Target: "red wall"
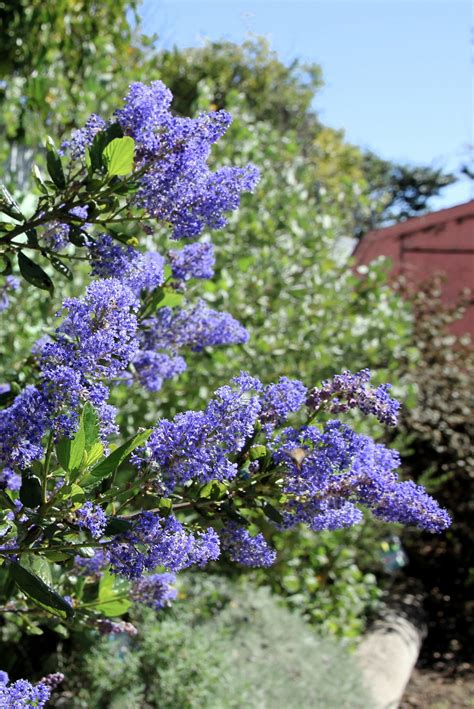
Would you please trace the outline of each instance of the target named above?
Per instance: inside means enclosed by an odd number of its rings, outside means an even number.
[[[393,264],[392,271],[393,276],[403,274],[410,282],[415,284],[425,280],[435,273],[444,273],[446,278],[443,288],[443,300],[451,305],[464,287],[472,290],[471,303],[462,320],[453,325],[453,331],[457,334],[468,332],[474,337],[474,200],[467,203],[421,217],[414,218],[393,226],[370,232],[364,236],[355,249],[354,254],[357,265],[365,264],[382,255],[390,258]]]

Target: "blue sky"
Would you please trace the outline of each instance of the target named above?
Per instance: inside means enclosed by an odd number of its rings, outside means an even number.
[[[198,46],[208,39],[228,39],[239,43],[250,33],[266,36],[284,61],[288,62],[295,58],[321,64],[326,84],[315,100],[315,107],[323,121],[335,128],[344,128],[349,141],[371,148],[384,157],[396,160],[438,165],[455,170],[467,155],[466,146],[473,143],[473,92],[472,75],[474,59],[472,3],[468,0],[145,0],[142,12],[145,31],[159,34],[158,46]],[[474,198],[471,186],[465,181],[448,189],[433,205],[440,208]]]

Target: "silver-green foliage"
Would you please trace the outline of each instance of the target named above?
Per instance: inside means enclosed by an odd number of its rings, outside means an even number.
[[[155,618],[152,612],[143,615],[139,627],[141,631],[136,640],[124,641],[121,637],[102,641],[86,655],[84,673],[79,675],[82,686],[70,708],[151,709],[271,709],[275,707],[329,709],[353,709],[370,707],[370,701],[362,685],[359,670],[354,659],[337,642],[317,637],[300,616],[282,607],[266,589],[257,589],[247,585],[238,588],[228,584],[203,584],[201,580],[197,589],[199,596],[189,597],[177,610]]]

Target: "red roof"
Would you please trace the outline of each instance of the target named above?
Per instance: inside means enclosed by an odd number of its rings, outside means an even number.
[[[412,283],[419,283],[435,273],[445,273],[446,280],[443,290],[443,298],[446,303],[454,303],[462,289],[468,288],[474,291],[474,200],[466,203],[423,216],[412,218],[392,226],[368,232],[357,245],[354,251],[354,255],[357,265],[366,264],[380,256],[390,257],[392,264],[392,274],[396,276],[402,274]],[[471,304],[462,321],[457,322],[454,329],[456,333],[470,332],[474,337],[474,296]]]

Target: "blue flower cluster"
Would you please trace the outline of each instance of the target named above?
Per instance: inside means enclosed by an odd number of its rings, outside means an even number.
[[[224,110],[203,114],[194,119],[175,116],[170,109],[173,95],[161,81],[153,81],[149,85],[139,82],[131,84],[123,106],[115,112],[115,118],[124,134],[132,137],[135,142],[135,165],[140,174],[135,202],[151,216],[172,226],[174,239],[197,237],[204,228],[219,229],[227,223],[223,213],[235,210],[239,205],[241,193],[255,188],[259,178],[259,172],[252,164],[242,168],[225,166],[213,172],[209,169],[208,160],[213,143],[223,136],[232,119]],[[91,146],[95,136],[108,126],[103,119],[93,114],[82,129],[76,130],[62,146],[63,152],[68,152],[73,159],[82,159],[87,147]]]
[[[140,466],[152,467],[156,469],[155,485],[158,490],[167,494],[189,481],[194,480],[203,484],[212,480],[230,480],[237,474],[237,464],[231,460],[232,454],[238,453],[242,448],[247,438],[252,435],[260,412],[260,405],[257,396],[249,396],[249,388],[257,380],[236,378],[233,386],[220,387],[204,411],[190,411],[179,414],[171,421],[164,419],[159,422],[149,439],[145,448],[135,456],[134,461]]]
[[[400,463],[398,453],[374,442],[371,438],[357,433],[339,421],[329,421],[321,432],[319,428],[310,426],[299,429],[286,429],[278,439],[274,456],[276,462],[283,468],[285,476],[284,490],[289,497],[284,513],[285,526],[290,527],[302,522],[317,530],[349,526],[362,520],[362,516],[356,505],[360,504],[370,509],[374,515],[387,521],[415,525],[433,532],[438,532],[448,527],[450,523],[449,515],[426,492],[422,487],[410,482],[399,482],[396,470]]]
[[[116,111],[116,117],[123,131],[135,139],[137,168],[146,170],[140,180],[140,187],[137,196],[137,204],[158,220],[168,222],[172,225],[174,238],[196,238],[205,227],[217,229],[223,227],[226,223],[224,212],[235,210],[239,204],[241,192],[253,190],[258,180],[258,170],[252,166],[241,168],[225,166],[212,173],[207,164],[211,147],[225,132],[231,121],[230,115],[223,111],[202,115],[195,119],[174,116],[170,109],[172,94],[159,80],[147,85],[138,82],[131,85],[122,108]]]
[[[74,562],[77,571],[82,575],[87,576],[91,576],[95,578],[100,578],[108,564],[108,558],[105,549],[98,548],[94,550],[94,555],[91,557],[86,557],[76,556]]]
[[[0,286],[0,312],[5,311],[8,307],[10,303],[9,292],[17,290],[19,287],[19,279],[14,276],[9,275],[4,277],[4,282]]]
[[[101,117],[96,114],[92,114],[87,121],[84,127],[73,132],[70,139],[63,142],[61,147],[63,152],[69,151],[71,155],[74,159],[79,159],[84,156],[86,148],[91,145],[96,134],[106,128],[106,123]]]
[[[91,275],[103,278],[113,278],[124,279],[133,268],[140,255],[138,250],[130,246],[121,245],[114,241],[109,234],[103,233],[88,240],[89,257],[91,262]]]
[[[231,521],[220,533],[222,550],[227,552],[231,560],[236,563],[250,567],[267,567],[272,565],[276,559],[276,552],[267,543],[262,533],[252,536],[246,528]]]
[[[168,255],[172,271],[172,276],[179,281],[186,281],[193,278],[202,279],[211,279],[214,274],[215,257],[213,244],[208,242],[197,242],[185,246],[180,250],[171,250]]]
[[[100,506],[95,505],[91,502],[87,500],[76,512],[77,523],[79,527],[88,531],[93,538],[97,539],[102,536],[107,524],[107,518],[103,510]]]
[[[391,426],[396,425],[400,403],[389,396],[390,384],[385,384],[375,388],[370,386],[371,373],[367,368],[357,373],[353,374],[347,371],[323,382],[321,387],[312,389],[309,394],[307,403],[310,409],[315,411],[321,407],[334,414],[342,413],[357,407],[364,415],[374,414],[381,423]]]
[[[62,250],[69,244],[71,231],[71,224],[56,221],[52,221],[47,226],[42,236],[51,250],[57,252]],[[77,206],[69,210],[69,215],[75,218],[74,220],[81,224],[83,228],[89,226],[86,222],[88,215],[88,206]]]
[[[180,352],[184,350],[200,351],[207,346],[222,346],[247,342],[248,334],[244,327],[228,313],[215,311],[207,306],[204,301],[200,301],[195,305],[185,309],[166,307],[160,308],[155,316],[144,320],[139,339],[139,351],[133,362],[138,382],[151,391],[157,391],[161,388],[163,381],[181,374],[186,368],[186,363]]]
[[[0,465],[10,468],[18,468],[23,469],[29,466],[35,460],[40,459],[43,455],[42,439],[48,425],[50,409],[44,395],[35,387],[31,385],[25,388],[15,399],[10,406],[0,411]]]
[[[56,341],[43,347],[43,372],[47,366],[70,366],[76,372],[99,379],[104,378],[111,380],[120,375],[133,357],[137,349],[136,338],[138,324],[136,314],[139,303],[132,291],[116,279],[93,281],[87,289],[85,297],[81,299],[73,298],[64,300],[63,309],[68,311],[66,317],[56,331]]]
[[[0,472],[0,489],[8,489],[12,491],[18,491],[21,486],[21,476],[13,470],[6,465]]]
[[[102,234],[88,241],[90,258],[92,266],[91,273],[95,276],[118,279],[138,296],[143,292],[150,292],[162,285],[165,279],[164,274],[165,259],[158,252],[147,252],[143,253],[130,246],[122,246],[114,242],[111,236],[107,234]]]
[[[114,246],[108,237],[97,242],[99,259],[105,254],[112,271],[121,273],[121,278],[104,278],[91,283],[83,299],[71,298],[64,302],[62,313],[67,313],[56,332],[54,340],[47,339],[37,344],[36,351],[40,359],[41,382],[37,387],[29,386],[15,400],[12,405],[0,413],[0,463],[23,469],[43,455],[42,438],[51,425],[57,435],[72,435],[77,425],[77,411],[85,401],[90,401],[98,411],[103,441],[116,432],[114,408],[108,405],[109,387],[103,382],[130,377],[128,366],[133,363],[137,379],[152,391],[157,391],[164,381],[184,371],[187,364],[178,352],[181,348],[200,349],[205,346],[245,341],[248,333],[230,315],[212,310],[202,302],[190,310],[162,308],[156,317],[146,321],[144,329],[139,332],[137,315],[139,306],[138,292],[154,288],[163,280],[163,258],[157,254],[144,254]]]
[[[187,366],[184,358],[178,355],[170,355],[152,350],[140,350],[132,362],[136,373],[136,377],[142,386],[152,392],[155,392],[160,390],[165,380],[173,378],[185,371]]]
[[[201,351],[204,347],[245,343],[248,339],[248,334],[244,327],[228,313],[215,311],[202,300],[189,309],[176,309],[168,307],[161,308],[155,317],[149,319],[144,322],[145,330],[143,340],[143,349],[157,349],[161,347],[174,351],[184,348],[188,348],[194,351]]]
[[[144,576],[133,584],[132,593],[132,598],[135,602],[143,604],[158,610],[168,607],[177,598],[178,592],[174,585],[176,582],[176,576],[172,573],[160,573]]]
[[[159,565],[170,571],[178,571],[193,565],[204,566],[207,562],[218,558],[220,549],[218,534],[211,528],[197,534],[188,533],[181,523],[172,515],[164,517],[152,512],[144,511],[135,520],[130,530],[113,538],[112,543],[106,548],[112,572],[123,575],[130,579],[140,578],[147,571],[154,571]]]
[[[40,682],[35,685],[26,680],[21,679],[13,682],[9,681],[8,673],[0,670],[0,706],[4,709],[19,709],[35,707],[39,709],[45,706],[51,695],[51,687],[45,682]]]
[[[241,168],[225,166],[213,172],[207,165],[212,145],[224,134],[231,121],[230,115],[223,111],[212,112],[194,119],[175,116],[171,110],[172,94],[159,80],[148,85],[138,82],[131,85],[122,107],[114,115],[120,131],[135,141],[135,182],[138,186],[134,204],[144,208],[147,215],[172,225],[174,238],[195,239],[205,227],[220,228],[226,223],[224,213],[236,209],[242,192],[252,190],[258,179],[258,171],[252,166]],[[164,381],[181,373],[186,366],[179,350],[184,348],[199,351],[208,346],[239,344],[248,340],[248,333],[231,315],[213,310],[202,301],[194,305],[187,304],[184,308],[162,308],[155,317],[147,319],[130,376],[152,391],[158,391]],[[104,279],[118,280],[138,297],[151,292],[164,284],[165,258],[154,252],[143,253],[130,246],[118,245],[109,233],[89,234],[91,224],[87,224],[88,208],[75,206],[68,212],[81,227],[83,241],[92,265],[92,275]],[[210,242],[186,244],[182,249],[171,249],[168,254],[171,286],[182,291],[188,280],[212,278],[214,271],[214,249]],[[74,132],[69,140],[63,143],[61,150],[75,160],[82,159],[98,133],[111,127],[102,118],[93,114],[83,128]],[[59,251],[69,243],[72,227],[69,223],[54,222],[49,224],[43,234],[51,249]],[[77,407],[78,373],[70,387],[71,399],[65,403],[71,410]],[[96,397],[95,406],[104,407],[104,422],[113,418],[111,411],[106,409],[103,389]],[[64,421],[56,423],[66,433],[75,426],[66,415]],[[73,378],[71,371],[64,370],[62,385],[67,385],[67,378]],[[149,224],[143,224],[146,232],[151,228]]]
[[[0,464],[23,469],[43,456],[42,438],[51,426],[57,435],[72,435],[77,425],[78,409],[87,400],[93,404],[99,415],[103,440],[117,431],[115,423],[115,410],[107,404],[110,389],[102,382],[121,377],[138,351],[137,328],[138,300],[132,290],[114,278],[91,283],[83,299],[70,298],[65,301],[62,308],[68,312],[55,334],[55,339],[43,341],[37,348],[40,360],[41,380],[38,386],[27,386],[15,399],[11,405],[0,412]]]
[[[68,436],[73,432],[77,423],[77,410],[80,404],[88,399],[97,409],[102,425],[102,435],[104,439],[116,431],[114,420],[116,412],[106,403],[110,392],[103,380],[109,381],[121,377],[138,350],[137,329],[138,300],[133,292],[116,279],[106,279],[93,282],[88,286],[84,299],[66,299],[62,308],[67,311],[67,315],[56,331],[55,341],[44,343],[41,354],[42,390],[50,410],[55,431]]]
[[[268,427],[268,431],[286,421],[290,414],[299,410],[304,406],[308,389],[299,380],[292,380],[286,377],[281,377],[277,383],[266,386],[263,390],[261,401],[262,410],[261,421]]]
[[[70,226],[67,224],[56,221],[53,221],[48,224],[42,235],[43,240],[44,240],[49,248],[53,251],[58,252],[65,248],[69,244]]]
[[[139,349],[133,361],[133,375],[138,382],[150,391],[157,391],[162,387],[163,381],[179,375],[186,369],[186,362],[179,353],[182,349],[201,350],[207,346],[217,346],[244,343],[248,338],[248,334],[241,324],[227,313],[213,310],[200,300],[196,305],[183,308],[162,307],[155,316],[144,320],[139,337]],[[163,284],[165,259],[159,254],[154,252],[142,253],[131,247],[126,247],[116,244],[108,234],[102,234],[89,243],[93,275],[116,278],[138,295],[152,291]],[[181,284],[192,278],[212,278],[214,261],[213,246],[209,243],[193,243],[179,250],[171,250],[168,256],[175,284]]]

